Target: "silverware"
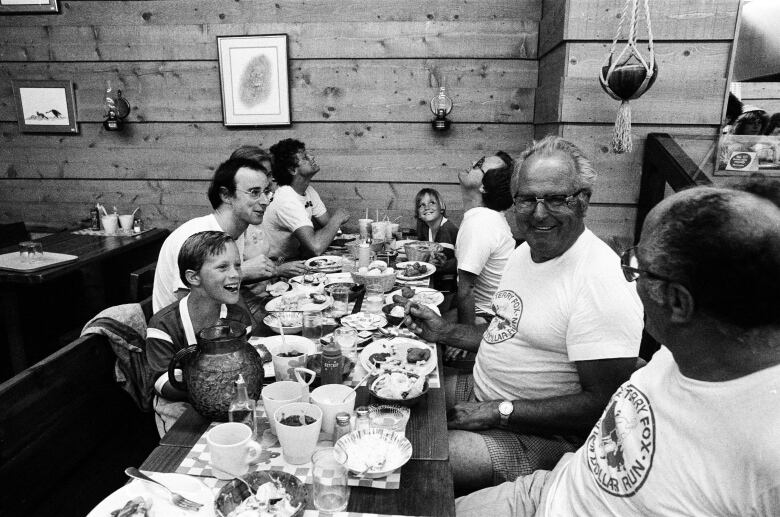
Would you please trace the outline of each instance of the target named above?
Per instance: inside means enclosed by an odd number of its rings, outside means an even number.
[[[133,478],[138,479],[156,484],[166,489],[171,495],[173,504],[181,508],[194,511],[198,511],[204,505],[186,498],[180,494],[175,492],[166,486],[141,472],[136,467],[129,467],[125,469],[125,474]]]
[[[376,370],[372,370],[363,377],[353,388],[343,399],[342,402],[345,402],[362,384],[369,377],[376,372],[374,371]]]

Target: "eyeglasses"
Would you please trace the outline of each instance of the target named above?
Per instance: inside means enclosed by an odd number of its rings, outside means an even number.
[[[263,189],[256,187],[251,189],[247,190],[236,188],[236,190],[246,193],[251,199],[255,200],[259,199],[264,195],[270,202],[273,198],[274,192],[269,188]]]
[[[649,277],[668,282],[675,282],[671,278],[651,272],[647,270],[638,268],[639,262],[636,252],[638,247],[632,247],[622,252],[620,256],[622,270],[627,281],[631,282],[635,281],[643,274]]]
[[[546,209],[553,211],[559,210],[566,207],[568,208],[570,203],[583,192],[587,192],[587,189],[581,189],[569,195],[551,195],[539,197],[531,195],[529,196],[516,196],[513,198],[514,206],[517,211],[533,211],[539,203],[543,203]]]
[[[483,156],[473,164],[471,168],[468,172],[472,170],[476,169],[480,170],[484,175],[486,171],[482,168],[486,158],[487,157]]]

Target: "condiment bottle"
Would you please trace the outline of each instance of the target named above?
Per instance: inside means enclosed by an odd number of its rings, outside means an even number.
[[[360,406],[355,409],[356,416],[355,427],[356,431],[364,430],[368,430],[370,427],[369,410],[367,406]]]
[[[101,227],[100,216],[97,207],[92,207],[90,210],[90,229],[99,231]]]
[[[235,383],[236,387],[236,394],[229,407],[228,414],[230,422],[240,422],[249,426],[254,432],[255,428],[255,410],[256,402],[248,397],[247,388],[243,377],[240,373]]]
[[[343,358],[340,346],[336,343],[332,341],[330,343],[323,345],[322,353],[321,376],[321,384],[340,384],[342,381],[343,365]]]
[[[341,412],[336,414],[335,419],[335,423],[333,439],[334,444],[339,438],[351,432],[351,415],[346,412]]]

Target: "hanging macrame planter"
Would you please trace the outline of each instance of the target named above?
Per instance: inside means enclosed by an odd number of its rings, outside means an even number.
[[[611,145],[615,153],[632,152],[631,115],[629,100],[638,98],[650,88],[657,78],[658,68],[654,53],[648,0],[627,0],[626,1],[615,37],[600,73],[600,84],[607,94],[621,103],[616,120]],[[645,60],[636,48],[638,13],[638,5],[640,1],[644,4],[644,9],[648,35],[649,60]],[[622,33],[624,23],[629,7],[631,8],[631,20],[626,47],[615,57],[615,49]]]

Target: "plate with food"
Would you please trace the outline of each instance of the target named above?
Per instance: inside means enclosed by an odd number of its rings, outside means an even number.
[[[394,291],[388,294],[386,298],[387,303],[395,303],[393,296],[398,295],[416,302],[423,305],[437,306],[444,301],[444,295],[440,291],[431,288],[423,287],[404,286],[402,289]]]
[[[293,291],[272,299],[266,304],[265,308],[268,312],[291,311],[318,311],[323,310],[331,305],[333,300],[330,296],[322,292],[309,292]]]
[[[327,279],[326,273],[322,272],[312,272],[303,275],[299,275],[291,277],[289,281],[292,283],[298,284],[298,286],[303,286],[308,287],[315,286],[319,286],[325,283]]]
[[[281,295],[290,290],[291,288],[290,284],[286,282],[282,281],[278,281],[271,284],[266,285],[266,290],[271,296],[276,297]]]
[[[88,515],[88,517],[127,517],[131,516],[136,517],[161,515],[175,517],[190,517],[196,514],[172,504],[170,494],[163,488],[154,484],[135,479],[115,491],[98,504]],[[214,517],[214,500],[211,490],[196,477],[181,474],[149,472],[144,471],[145,474],[162,483],[191,500],[203,505],[197,513],[199,517]]]
[[[385,477],[408,462],[412,454],[412,445],[403,433],[387,429],[371,428],[352,432],[343,436],[335,443],[334,447],[345,452],[347,460],[346,465],[347,469],[366,478],[380,478]]]
[[[383,339],[372,342],[360,352],[359,357],[361,364],[367,372],[377,368],[387,372],[397,371],[424,377],[436,368],[437,360],[435,352],[432,348],[421,341],[402,337],[396,337],[391,339]]]
[[[341,270],[342,264],[342,257],[331,255],[324,255],[311,258],[305,261],[304,264],[307,268],[320,272],[336,272]]]
[[[308,495],[308,489],[306,484],[293,474],[281,471],[263,471],[250,472],[239,479],[233,479],[221,488],[214,501],[214,506],[219,517],[229,517],[271,515],[282,517],[297,517],[303,515]]]
[[[414,261],[407,262],[401,262],[396,264],[396,278],[399,280],[418,280],[429,277],[436,271],[436,267],[432,264],[426,262]]]
[[[378,375],[374,375],[369,377],[366,384],[372,396],[381,401],[390,404],[411,407],[417,405],[427,392],[429,388],[427,377],[398,371],[394,372],[385,372]]]
[[[341,318],[341,324],[349,326],[359,331],[369,331],[376,330],[387,325],[387,320],[384,315],[364,312],[361,311],[357,313],[348,315]]]
[[[277,312],[268,314],[263,320],[263,321],[268,328],[275,333],[280,334],[280,323],[285,334],[297,334],[301,332],[303,324],[303,313],[301,312],[289,311],[291,312]]]

